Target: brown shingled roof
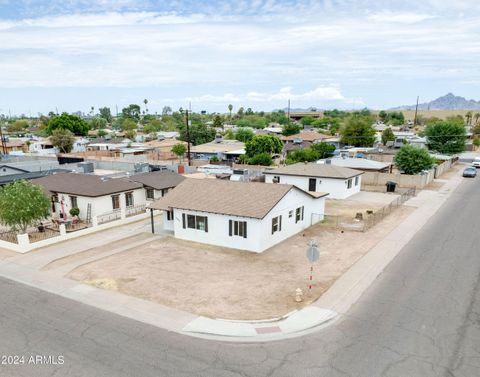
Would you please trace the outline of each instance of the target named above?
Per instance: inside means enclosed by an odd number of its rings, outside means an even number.
[[[303,176],[325,178],[346,179],[363,174],[363,172],[353,169],[326,164],[308,163],[296,163],[298,164],[289,165],[275,169],[264,171],[264,174],[274,174],[298,176]]]
[[[167,210],[173,208],[245,217],[256,218],[260,219],[264,218],[279,201],[292,189],[303,191],[291,185],[248,182],[236,182],[214,179],[206,179],[202,180],[192,179],[186,179],[164,197],[152,203],[149,207],[154,209]],[[306,195],[313,196],[306,192]]]
[[[62,193],[81,196],[92,197],[96,197],[113,194],[126,191],[129,191],[143,187],[141,183],[134,182],[126,178],[113,178],[105,179],[100,176],[75,173],[60,173],[32,180],[31,182],[41,186],[48,191],[54,193]]]
[[[176,173],[168,171],[153,171],[155,172],[143,173],[134,175],[130,177],[131,180],[142,184],[146,186],[151,187],[158,190],[175,187],[184,180],[187,179],[184,177]]]

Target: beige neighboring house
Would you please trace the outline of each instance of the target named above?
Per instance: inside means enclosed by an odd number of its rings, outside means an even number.
[[[325,193],[308,193],[292,185],[243,182],[215,179],[186,179],[164,197],[150,204],[149,209],[163,210],[163,229],[173,232],[175,238],[196,242],[256,252],[261,252],[324,219]]]
[[[288,136],[284,136],[281,138],[284,143],[292,143],[298,140],[300,140],[304,142],[314,143],[315,142],[319,142],[332,137],[331,135],[322,134],[315,131],[302,131],[300,133]]]
[[[152,154],[155,159],[161,160],[165,160],[176,159],[179,157],[173,153],[172,150],[173,147],[178,144],[184,144],[187,148],[187,143],[183,141],[174,139],[165,139],[163,140],[154,140],[143,143],[149,147],[153,148],[153,152]]]

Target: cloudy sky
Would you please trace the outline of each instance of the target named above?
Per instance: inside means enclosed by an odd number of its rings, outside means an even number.
[[[367,107],[378,109],[414,103],[417,95],[425,102],[448,92],[480,100],[480,2],[473,0],[401,0],[342,0],[306,1],[286,0],[188,1],[128,0],[0,0],[0,114],[35,114],[52,110],[89,112],[91,106],[109,106],[113,109],[148,99],[151,112],[160,111],[164,105],[185,108],[190,101],[193,110],[226,111],[228,103],[264,111],[285,107],[289,98],[293,107],[342,108],[351,109]]]

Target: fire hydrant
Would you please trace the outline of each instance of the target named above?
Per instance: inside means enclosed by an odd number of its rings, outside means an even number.
[[[297,288],[295,292],[296,292],[295,297],[295,301],[298,302],[302,302],[303,292],[300,288]]]

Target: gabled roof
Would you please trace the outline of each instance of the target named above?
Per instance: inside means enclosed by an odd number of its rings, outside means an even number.
[[[30,180],[42,177],[53,174],[63,173],[70,172],[70,170],[64,169],[50,169],[52,170],[47,170],[31,172],[20,173],[16,174],[12,174],[0,176],[0,185],[4,185],[15,181],[22,180]]]
[[[173,172],[167,171],[155,171],[153,172],[137,174],[130,177],[130,180],[140,183],[144,185],[158,190],[175,187],[182,182],[186,178],[179,174]]]
[[[143,187],[141,183],[134,182],[126,178],[109,178],[93,175],[89,175],[78,173],[60,173],[32,180],[31,182],[39,185],[51,193],[62,193],[81,196],[92,197],[96,197],[118,193],[138,189]]]
[[[309,196],[317,197],[301,190],[292,185],[260,183],[254,182],[237,182],[215,179],[186,179],[164,197],[151,204],[149,208],[164,210],[168,210],[173,208],[244,217],[261,219],[265,217],[286,194],[292,190],[298,190]]]
[[[296,163],[298,164],[289,165],[278,168],[277,169],[267,170],[262,173],[266,174],[301,176],[340,179],[346,179],[363,174],[362,171],[336,166],[313,163]]]

